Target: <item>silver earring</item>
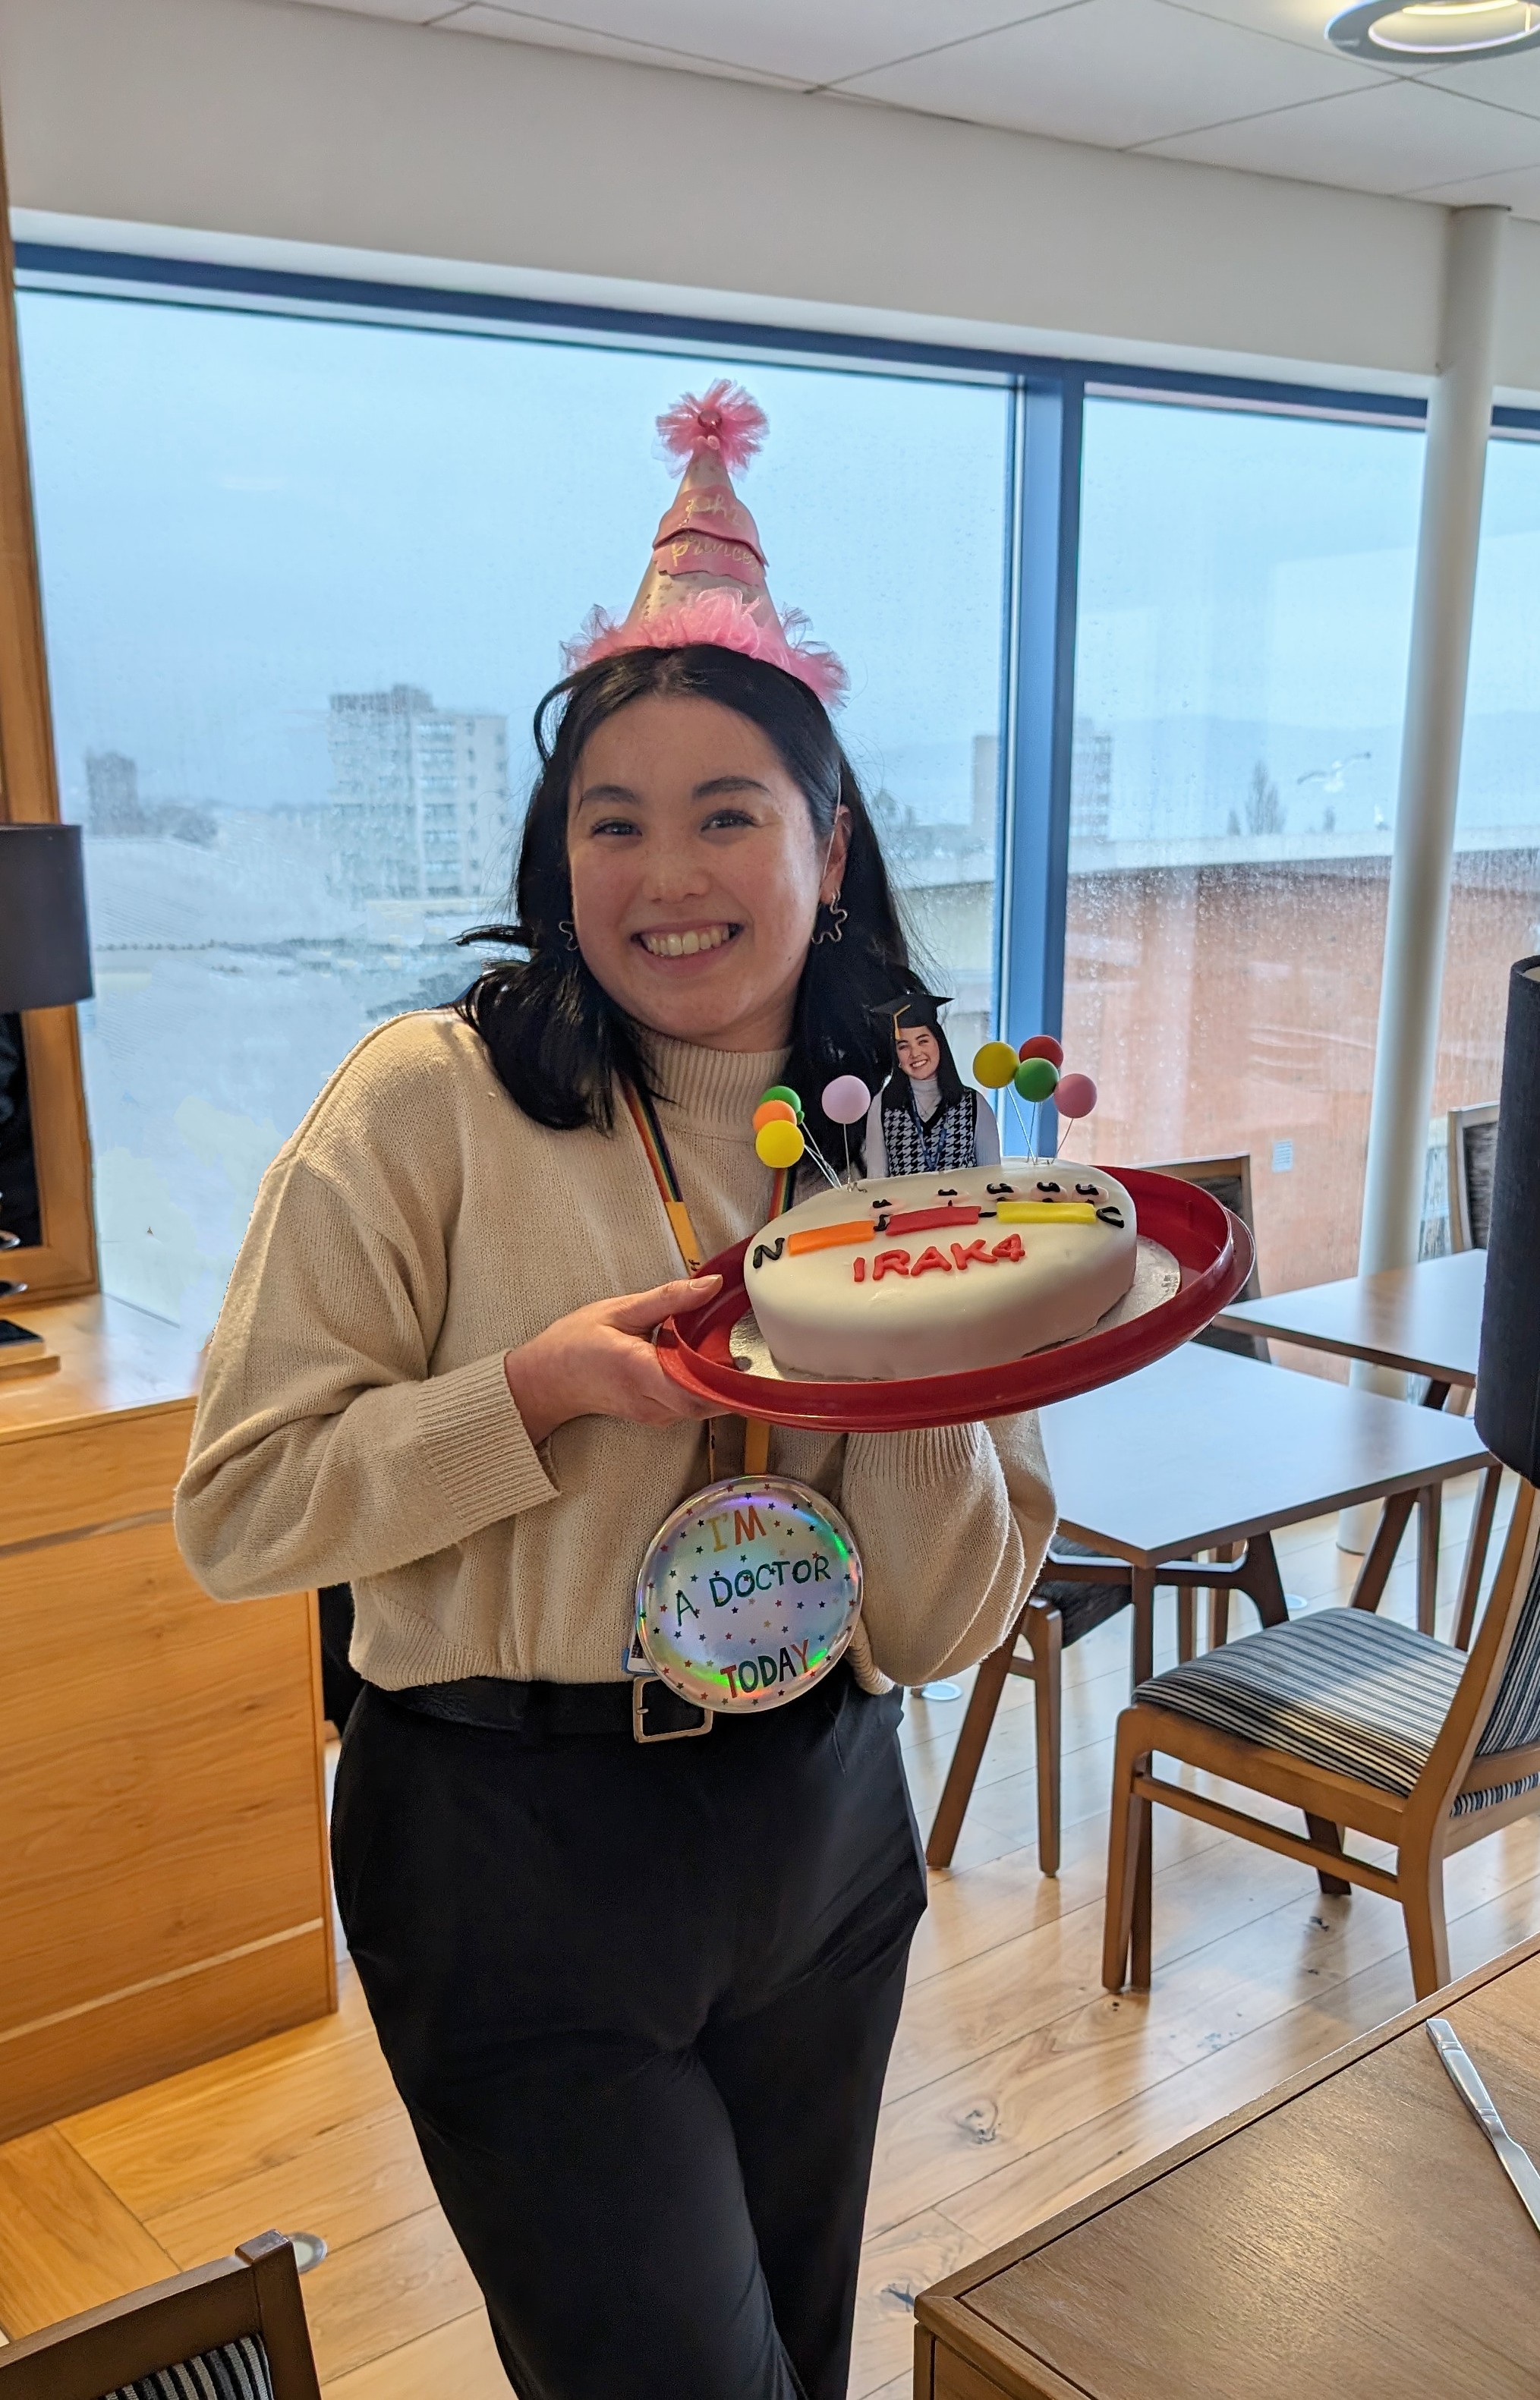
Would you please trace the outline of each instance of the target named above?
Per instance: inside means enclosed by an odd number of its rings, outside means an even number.
[[[842,940],[844,925],[849,912],[840,905],[839,893],[838,890],[832,900],[819,904],[827,911],[829,921],[827,926],[813,933],[811,938],[812,944],[838,943]]]
[[[558,930],[562,933],[566,949],[572,952],[578,951],[579,948],[576,935],[574,922],[570,920],[559,920]]]

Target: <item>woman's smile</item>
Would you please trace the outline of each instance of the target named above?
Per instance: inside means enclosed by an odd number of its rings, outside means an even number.
[[[634,934],[632,938],[654,961],[672,961],[701,957],[716,952],[737,938],[743,929],[738,922],[720,922],[702,925],[648,928]]]

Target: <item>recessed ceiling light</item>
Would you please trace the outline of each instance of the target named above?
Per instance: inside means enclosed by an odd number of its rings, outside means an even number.
[[[1364,0],[1330,20],[1326,34],[1334,46],[1354,56],[1385,61],[1414,59],[1447,64],[1514,53],[1540,44],[1540,0]]]

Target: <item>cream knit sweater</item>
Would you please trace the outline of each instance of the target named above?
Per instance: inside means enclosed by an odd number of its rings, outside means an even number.
[[[230,1601],[347,1579],[357,1600],[354,1665],[386,1689],[479,1675],[578,1683],[620,1680],[640,1559],[663,1517],[706,1479],[704,1428],[579,1418],[532,1445],[505,1382],[503,1355],[579,1304],[659,1285],[683,1269],[635,1131],[622,1110],[612,1133],[550,1131],[525,1119],[500,1084],[478,1036],[448,1012],[388,1022],[347,1058],[265,1178],[213,1339],[175,1517],[187,1563],[213,1596]],[[770,1466],[835,1498],[852,1522],[865,1567],[865,1605],[852,1658],[864,1684],[912,1684],[975,1661],[999,1643],[1039,1567],[1055,1517],[1034,1417],[892,1435],[772,1433]],[[754,1153],[750,1112],[785,1054],[737,1054],[658,1042],[663,1125],[696,1228],[708,1254],[756,1229],[768,1205],[768,1179]]]

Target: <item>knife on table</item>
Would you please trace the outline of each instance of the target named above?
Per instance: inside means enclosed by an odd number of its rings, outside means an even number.
[[[1534,2226],[1540,2230],[1540,2174],[1525,2148],[1509,2134],[1474,2064],[1447,2018],[1435,2017],[1426,2022],[1426,2031],[1444,2067],[1470,2112],[1489,2140]]]

